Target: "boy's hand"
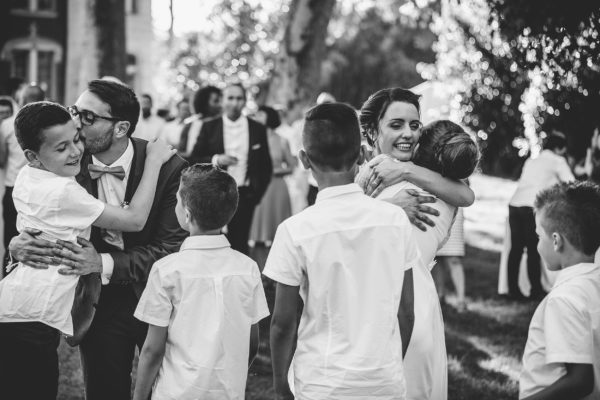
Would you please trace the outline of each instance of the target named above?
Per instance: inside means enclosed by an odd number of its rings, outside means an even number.
[[[85,275],[93,273],[102,273],[102,259],[93,246],[88,240],[78,237],[77,242],[82,246],[80,247],[70,242],[59,240],[57,242],[62,248],[54,250],[54,255],[60,258],[60,263],[71,268],[61,268],[58,272],[63,275]]]
[[[159,165],[166,163],[175,153],[176,155],[177,150],[163,140],[156,140],[152,142],[148,142],[146,147],[147,151],[146,158],[151,162],[155,162]]]
[[[25,228],[21,233],[10,241],[8,248],[10,254],[14,259],[22,262],[26,265],[38,269],[46,269],[51,265],[56,265],[60,264],[60,259],[54,256],[54,250],[60,247],[60,246],[52,242],[42,239],[37,238],[42,232],[38,230],[29,228]]]

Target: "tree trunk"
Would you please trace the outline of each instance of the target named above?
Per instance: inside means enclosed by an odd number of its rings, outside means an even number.
[[[292,0],[285,34],[271,82],[268,98],[270,104],[281,104],[285,106],[291,101],[307,104],[314,102],[318,93],[321,74],[321,64],[325,57],[326,47],[325,42],[329,22],[331,18],[336,0]]]
[[[105,76],[113,76],[125,82],[126,74],[125,10],[125,0],[94,0],[94,24],[97,34],[98,74],[100,77]]]
[[[169,5],[170,18],[170,22],[168,34],[168,45],[170,49],[174,39],[174,7],[174,3],[173,5],[174,0],[170,0]]]

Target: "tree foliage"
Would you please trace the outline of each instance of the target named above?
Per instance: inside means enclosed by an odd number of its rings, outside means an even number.
[[[458,100],[456,104],[464,123],[477,133],[484,151],[482,166],[485,172],[503,175],[518,175],[519,158],[528,154],[541,131],[557,127],[567,133],[570,141],[570,152],[577,157],[581,155],[594,125],[598,125],[599,75],[600,58],[598,41],[599,7],[596,2],[550,2],[539,0],[524,1],[514,0],[447,0],[441,14],[433,17],[433,29],[439,35],[435,47],[437,55],[436,62],[422,70],[424,77],[438,80],[454,85]]]
[[[416,67],[419,62],[433,62],[435,55],[431,47],[436,37],[423,21],[399,14],[397,4],[387,4],[373,4],[361,12],[354,7],[346,13],[339,6],[335,19],[337,24],[344,23],[339,32],[332,32],[333,39],[329,47],[328,55],[323,66],[322,89],[331,93],[338,99],[349,103],[359,108],[369,95],[382,88],[396,86],[410,88],[423,81]]]

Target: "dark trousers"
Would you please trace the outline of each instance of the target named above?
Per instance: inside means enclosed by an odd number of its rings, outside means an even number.
[[[80,345],[80,350],[85,387],[86,400],[127,400],[131,399],[132,367],[136,346],[141,350],[147,331],[147,325],[132,317],[138,301],[130,285],[122,286],[111,285],[103,287],[95,316],[89,331]]]
[[[535,231],[535,219],[532,207],[517,207],[509,206],[509,222],[511,233],[511,247],[508,258],[508,277],[509,293],[514,295],[520,293],[518,282],[520,264],[524,249],[527,248],[527,261],[528,275],[531,286],[531,294],[536,295],[543,292],[541,284],[541,266],[539,254],[537,250],[538,238]]]
[[[0,398],[7,399],[40,400],[55,400],[58,392],[58,378],[59,374],[57,349],[60,341],[60,334],[57,330],[39,322],[13,323],[0,323]]]
[[[16,227],[17,212],[13,200],[12,195],[13,191],[13,187],[5,186],[5,191],[2,202],[3,210],[4,232],[4,245],[7,255],[8,251],[8,244],[12,238],[18,235]]]
[[[317,186],[314,186],[309,184],[309,187],[307,196],[307,200],[308,206],[314,205],[315,203],[318,192],[319,191]]]
[[[236,212],[228,225],[228,231],[227,236],[232,248],[246,255],[249,254],[248,240],[254,212],[256,205],[256,201],[249,188],[245,187],[241,187],[238,189],[239,195],[238,207]]]

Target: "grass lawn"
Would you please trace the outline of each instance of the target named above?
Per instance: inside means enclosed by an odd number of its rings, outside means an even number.
[[[507,201],[515,187],[513,182],[476,175],[471,182],[478,198],[474,206],[466,210],[467,254],[464,261],[469,307],[465,313],[458,313],[452,305],[452,297],[443,308],[446,330],[446,339],[449,358],[449,400],[468,399],[489,400],[516,399],[521,355],[525,344],[529,322],[535,308],[536,303],[513,303],[500,298],[496,295],[500,246]],[[247,388],[247,399],[272,399],[271,377],[268,365],[268,318],[261,322],[261,346],[259,363],[250,370]],[[61,372],[59,394],[59,399],[83,399],[82,380],[77,349],[70,348],[63,343],[60,349]],[[266,251],[260,247],[253,255],[261,267],[266,256]],[[267,297],[272,307],[273,290],[267,285]]]

